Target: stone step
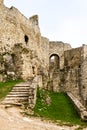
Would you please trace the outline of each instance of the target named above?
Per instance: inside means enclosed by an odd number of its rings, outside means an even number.
[[[25,83],[16,84],[15,86],[20,87],[22,86],[27,87],[25,86],[29,87],[30,85],[29,81],[28,83],[23,82]]]
[[[23,85],[25,86],[21,85],[16,85],[13,87],[31,87],[28,85]]]
[[[12,91],[17,90],[24,90],[28,91],[29,89],[29,87],[22,87],[24,86],[19,87],[15,86],[17,87],[13,87]]]
[[[26,99],[13,99],[15,100],[11,99],[13,100],[5,100],[0,104],[14,104],[21,103],[19,104],[27,103],[29,101]]]
[[[21,86],[15,85],[17,86],[13,86],[16,87],[21,88],[19,87],[29,88],[31,86],[23,86],[19,85]]]
[[[28,92],[30,90],[28,89],[12,89],[11,92]]]
[[[14,105],[18,106],[22,106],[23,104],[24,103],[14,102],[4,102],[0,104],[3,108],[9,108],[13,106]],[[4,105],[4,106],[3,107],[3,105]]]
[[[7,95],[6,99],[7,98],[16,97],[14,98],[19,97],[17,98],[22,97],[28,97],[28,95]]]
[[[22,105],[23,103],[27,103],[29,101],[25,100],[23,101],[22,99],[22,102],[19,102],[19,100],[14,100],[16,101],[12,100],[8,101],[10,100],[4,100],[0,105],[5,105],[6,107],[7,103],[9,105]]]
[[[10,93],[9,91],[9,93],[6,97],[2,102],[2,104],[17,104],[27,102],[28,104],[29,90],[30,86],[29,83],[21,83],[16,85],[15,85],[11,91]]]
[[[28,97],[7,97],[3,100],[5,101],[9,100],[8,101],[16,100],[25,101],[23,100],[28,100]]]
[[[17,91],[12,91],[7,95],[12,95],[10,96],[15,95],[27,95],[28,97],[29,93],[30,92],[24,91],[21,92]]]

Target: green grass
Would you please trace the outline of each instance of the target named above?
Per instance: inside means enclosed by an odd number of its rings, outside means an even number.
[[[48,119],[55,121],[61,120],[63,122],[69,122],[71,124],[84,124],[84,125],[86,124],[81,121],[79,116],[72,103],[68,97],[65,93],[59,93],[49,92],[45,90],[39,90],[38,88],[37,96],[37,100],[36,105],[34,109],[34,113],[37,117],[38,116]],[[49,105],[47,105],[45,101],[46,97],[46,95],[49,95],[51,99],[51,104]]]
[[[86,123],[81,121],[79,116],[72,103],[68,97],[65,93],[57,93],[51,92],[44,90],[38,89],[37,94],[37,100],[34,110],[34,115],[36,116],[43,117],[43,118],[51,120],[56,122],[60,120],[62,122],[70,123],[71,125],[73,124],[77,124],[81,125],[82,128],[87,126],[87,121]],[[11,90],[14,85],[23,81],[17,80],[14,81],[0,82],[0,100],[2,100]],[[50,100],[51,98],[51,103],[49,104],[46,103],[46,99],[49,94]]]
[[[23,81],[19,80],[12,80],[14,81],[1,82],[0,83],[0,100],[4,98],[11,90],[14,85]]]

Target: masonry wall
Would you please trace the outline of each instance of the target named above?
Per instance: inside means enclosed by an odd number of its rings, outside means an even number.
[[[48,63],[49,61],[47,57],[48,54],[47,54],[49,47],[49,43],[47,39],[46,38],[42,38],[40,32],[38,18],[37,14],[33,16],[28,19],[24,16],[15,8],[14,7],[8,8],[3,5],[2,1],[0,1],[1,2],[0,7],[0,52],[2,61],[0,64],[1,67],[0,70],[3,71],[2,73],[0,73],[1,80],[7,79],[6,78],[7,72],[4,72],[8,68],[5,68],[5,64],[6,63],[2,62],[7,60],[9,64],[9,61],[8,54],[11,58],[13,54],[14,56],[14,61],[18,60],[17,61],[17,63],[15,62],[14,66],[15,70],[9,70],[8,74],[9,73],[13,73],[18,76],[16,78],[20,76],[21,77],[26,80],[30,77],[35,76],[40,72],[37,71],[44,69],[42,70],[47,72],[46,67],[48,70]],[[42,53],[43,55],[42,51],[44,51],[45,52],[43,56]],[[45,48],[48,48],[46,53],[46,51]],[[12,57],[11,59],[13,60]],[[7,55],[7,59],[6,57]],[[46,64],[43,64],[44,63]]]
[[[44,87],[57,92],[62,91],[68,91],[70,92],[80,100],[84,102],[82,103],[87,106],[87,82],[86,84],[87,78],[87,45],[83,45],[83,46],[78,48],[72,49],[70,45],[66,43],[54,41],[48,41],[50,40],[42,36],[41,35],[39,25],[38,16],[36,15],[33,16],[28,19],[23,15],[15,8],[14,7],[8,8],[4,6],[3,1],[4,0],[0,0],[0,81],[4,81],[11,78],[12,80],[20,78],[27,80],[31,78],[37,77],[39,87],[45,86]],[[58,61],[59,67],[54,67],[54,69],[52,65],[51,69],[49,69],[50,63],[50,57],[53,55],[57,56],[54,64],[56,64],[57,59]]]
[[[47,38],[43,37],[41,37],[41,53],[38,54],[40,55],[42,59],[42,63],[43,67],[46,67],[47,72],[49,69],[49,40]]]
[[[87,57],[86,57],[82,64],[81,69],[81,80],[80,78],[81,82],[81,95],[83,102],[83,103],[87,108]]]
[[[75,68],[80,66],[82,62],[82,60],[83,56],[82,58],[83,52],[83,48],[81,47],[73,49],[72,49],[64,52],[64,65],[67,67],[71,68]]]
[[[84,61],[87,56],[87,45],[85,44],[82,45],[83,49],[83,60],[84,58]]]
[[[64,51],[66,50],[70,50],[71,48],[71,46],[69,44],[61,42],[58,42],[50,41],[49,46],[49,57],[53,54],[57,54],[59,56],[60,62],[60,68],[62,69],[64,66]]]
[[[63,75],[61,71],[63,68],[64,70],[64,51],[66,50],[70,50],[71,48],[72,47],[68,44],[62,42],[58,42],[50,41],[49,44],[49,64],[50,68],[49,69],[50,81],[48,83],[48,87],[47,85],[48,89],[50,89],[57,92],[61,91],[61,86],[65,85],[64,84],[64,83],[61,82],[62,75]],[[53,61],[50,59],[53,54],[55,57],[55,61],[51,62]],[[49,85],[50,83],[50,87]]]
[[[83,104],[87,107],[87,45],[83,44],[82,48],[83,46],[83,59],[81,67],[81,95],[83,100]]]
[[[65,72],[64,71],[65,75],[64,73],[65,77],[64,76],[65,82],[64,80],[65,84],[64,82],[65,85],[64,90],[67,91],[71,92],[72,94],[80,100],[82,100],[82,91],[81,76],[82,78],[81,69],[83,68],[82,66],[84,58],[84,51],[83,53],[84,48],[82,47],[78,47],[80,48],[77,48],[70,50],[64,52],[64,58]]]

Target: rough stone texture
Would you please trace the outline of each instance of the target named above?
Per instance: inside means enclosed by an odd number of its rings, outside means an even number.
[[[60,90],[60,71],[55,69],[52,69],[50,73],[50,78],[48,82],[47,88],[49,89],[47,90],[51,90],[55,92],[59,92]]]
[[[81,69],[81,79],[80,77],[81,83],[81,94],[84,106],[87,107],[87,57],[86,57],[82,64]]]
[[[83,58],[85,59],[87,56],[87,45],[83,44],[82,48],[83,46]]]
[[[37,88],[37,77],[35,77],[32,82],[30,89],[29,87],[29,92],[28,103],[30,108],[34,108],[35,104],[36,104],[36,100]]]
[[[65,86],[64,90],[67,91],[69,91],[83,103],[86,108],[87,106],[87,82],[86,84],[87,80],[87,60],[86,55],[87,57],[87,50],[86,52],[87,46],[85,45],[82,46],[82,47],[66,51],[64,54],[65,59],[64,57],[65,62],[64,60],[65,68],[64,73],[65,77],[65,81],[64,85],[65,83],[64,87]]]
[[[42,75],[43,81],[43,85],[46,86],[46,83],[45,83],[47,76],[48,78],[49,64],[49,59],[50,55],[58,52],[58,56],[59,55],[61,60],[60,65],[61,66],[63,67],[64,55],[63,57],[64,50],[70,49],[71,48],[70,45],[62,43],[63,42],[55,42],[55,46],[54,46],[56,50],[52,49],[53,45],[52,46],[53,42],[52,43],[46,38],[41,36],[38,19],[38,16],[36,15],[33,16],[28,19],[24,16],[14,7],[8,8],[3,5],[3,1],[1,1],[0,16],[0,54],[2,58],[2,60],[0,63],[0,72],[1,70],[0,77],[0,81],[4,81],[11,78],[13,78],[11,79],[21,78],[28,81],[29,77],[33,77],[37,75]],[[11,62],[11,67],[9,67],[10,65]],[[57,50],[56,48],[57,46]],[[62,55],[62,59],[61,57]]]
[[[42,36],[41,35],[39,25],[38,16],[36,15],[33,16],[28,19],[23,15],[14,7],[8,8],[4,6],[3,1],[4,0],[0,0],[0,81],[5,81],[11,79],[16,79],[20,78],[26,81],[35,77],[37,78],[37,84],[41,87],[43,87],[53,91],[62,91],[66,92],[68,91],[78,98],[78,100],[82,102],[85,107],[87,107],[87,82],[86,84],[87,78],[87,45],[83,45],[83,46],[78,48],[72,49],[70,45],[66,43],[54,41],[48,41],[50,40]]]
[[[49,73],[50,71],[50,77],[51,83],[50,87],[47,87],[54,91],[58,91],[69,92],[73,94],[73,96],[75,96],[84,106],[85,107],[87,108],[87,45],[83,45],[82,47],[72,49],[63,51],[61,51],[62,50],[60,46],[61,55],[62,53],[63,57],[63,67],[61,67],[62,63],[61,65],[61,60],[60,53],[58,54],[57,46],[56,48],[55,45],[55,41],[53,46],[51,46],[52,49],[50,50],[51,52],[53,48],[55,54],[57,54],[59,57],[57,61],[60,67],[56,67],[57,63],[56,65],[55,59],[54,63],[53,63],[52,59],[50,63],[51,65]],[[60,61],[58,61],[59,59]]]
[[[71,46],[70,45],[66,43],[66,44],[62,42],[57,42],[59,41],[55,42],[53,41],[52,43],[52,40],[49,44],[49,57],[54,54],[57,54],[59,56],[60,64],[60,66],[61,70],[64,66],[64,51],[72,49],[71,48]]]
[[[29,80],[31,81],[21,83],[14,86],[10,93],[9,93],[1,103],[2,104],[4,104],[8,106],[9,105],[21,105],[19,106],[24,105],[26,104],[28,108],[34,108],[35,104],[36,104],[36,100],[37,86],[37,77],[34,77],[36,78]]]
[[[8,54],[11,55],[17,55],[14,57],[17,57],[16,61],[17,61],[20,63],[15,65],[18,65],[14,68],[20,68],[19,72],[24,74],[21,74],[23,79],[25,79],[32,75],[32,69],[33,65],[35,70],[37,65],[38,69],[40,67],[36,64],[41,64],[37,62],[39,58],[41,63],[42,61],[40,60],[42,60],[40,55],[41,51],[41,36],[38,24],[38,15],[30,17],[30,19],[28,19],[21,14],[16,8],[12,7],[10,9],[4,6],[1,6],[0,11],[0,52],[2,56],[2,57]],[[5,66],[4,64],[3,62],[3,66]],[[30,72],[26,71],[29,70]],[[18,55],[16,54],[19,53]],[[29,63],[30,65],[27,64]],[[30,63],[31,62],[33,63]],[[7,68],[6,69],[7,71]],[[5,75],[4,76],[5,78]]]
[[[80,115],[82,120],[87,121],[87,113],[86,108],[79,102],[80,101],[76,99],[78,98],[75,98],[72,94],[68,92],[67,94],[74,104],[77,110]]]
[[[83,48],[81,47],[73,49],[72,49],[64,52],[64,65],[67,67],[72,68],[76,68],[77,67],[78,68],[81,64],[83,56],[82,58],[82,56]]]

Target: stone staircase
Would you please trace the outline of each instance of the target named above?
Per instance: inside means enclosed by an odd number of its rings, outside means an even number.
[[[11,105],[9,104],[13,105],[11,104],[16,105],[22,105],[24,103],[28,103],[29,94],[29,90],[30,84],[29,82],[23,82],[25,83],[21,83],[14,86],[11,92],[9,92],[9,93],[1,103],[2,104],[9,105],[7,104]]]

